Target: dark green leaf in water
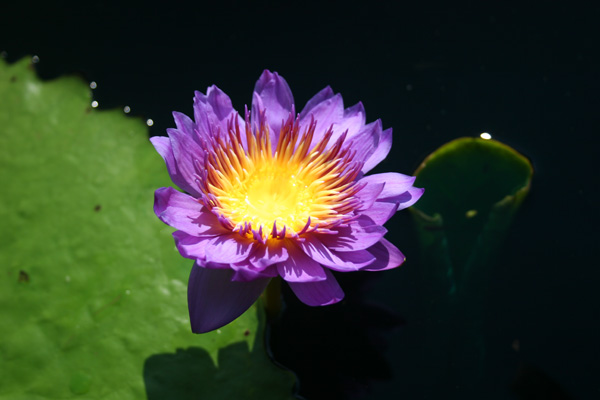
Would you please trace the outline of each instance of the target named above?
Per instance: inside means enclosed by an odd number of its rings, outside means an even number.
[[[80,78],[71,77],[41,83],[26,59],[9,66],[0,60],[0,275],[0,399],[83,398],[87,399],[204,398],[284,399],[292,397],[293,376],[270,363],[263,347],[263,311],[253,307],[236,321],[217,331],[202,335],[191,334],[186,293],[191,261],[181,258],[174,246],[170,229],[155,218],[152,209],[154,188],[171,185],[162,161],[147,139],[147,128],[140,119],[128,118],[120,111],[100,111],[92,109],[89,88]]]
[[[485,277],[487,267],[490,263],[490,258],[498,248],[511,222],[513,215],[528,192],[533,171],[530,161],[513,149],[497,141],[474,138],[459,138],[442,146],[425,159],[416,172],[416,186],[426,188],[425,194],[412,209],[417,224],[420,242],[423,252],[425,273],[438,284],[435,290],[445,285],[447,292],[476,290],[480,279]]]

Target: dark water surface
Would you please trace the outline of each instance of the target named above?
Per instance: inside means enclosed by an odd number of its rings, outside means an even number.
[[[425,358],[432,321],[423,314],[428,302],[420,297],[424,283],[419,278],[420,259],[409,212],[400,213],[387,224],[388,238],[406,254],[408,261],[400,270],[341,277],[349,298],[344,303],[324,309],[305,308],[286,292],[288,307],[281,324],[272,327],[271,342],[276,359],[299,373],[301,394],[307,398],[423,399],[460,398],[520,399],[599,399],[600,327],[600,264],[598,260],[598,182],[596,160],[600,118],[600,63],[597,27],[598,9],[481,7],[463,10],[422,5],[373,6],[368,2],[330,5],[230,2],[209,5],[199,2],[186,6],[139,4],[120,5],[52,3],[33,11],[20,4],[5,7],[0,28],[0,49],[10,62],[34,53],[39,56],[38,72],[44,79],[75,72],[98,84],[93,94],[101,109],[129,106],[132,114],[152,119],[151,135],[159,135],[174,125],[170,112],[176,110],[191,114],[193,93],[215,83],[229,95],[238,111],[250,102],[254,83],[264,68],[278,71],[290,84],[299,110],[315,92],[328,85],[342,94],[347,106],[363,101],[369,122],[381,117],[384,128],[394,127],[394,143],[391,154],[374,172],[393,171],[412,173],[426,155],[451,139],[487,132],[531,158],[535,171],[531,192],[522,207],[497,258],[483,304],[485,315],[482,327],[486,363],[473,374],[444,356]],[[452,327],[456,320],[441,326]]]

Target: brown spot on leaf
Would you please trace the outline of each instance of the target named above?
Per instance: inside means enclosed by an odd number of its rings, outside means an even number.
[[[94,207],[94,211],[97,212],[99,212],[101,210],[102,206],[99,204],[98,204]]]
[[[244,333],[244,336],[248,336],[250,334],[250,330],[248,329],[246,329]]]
[[[25,271],[21,270],[20,269],[19,274],[18,281],[21,282],[28,282],[30,281],[30,277],[29,276]]]

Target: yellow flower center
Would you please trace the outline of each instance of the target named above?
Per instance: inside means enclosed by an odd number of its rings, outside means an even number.
[[[251,131],[250,124],[246,121],[246,150],[242,145],[240,130],[231,123],[227,140],[217,138],[207,159],[207,182],[204,186],[210,200],[208,206],[217,211],[229,223],[231,228],[250,238],[254,237],[250,230],[258,231],[264,240],[269,236],[282,238],[304,233],[309,230],[326,229],[350,217],[348,213],[356,207],[357,201],[354,195],[358,189],[354,181],[360,169],[356,163],[351,163],[353,155],[346,149],[342,149],[343,137],[328,149],[326,147],[332,133],[328,131],[320,142],[310,149],[316,123],[311,123],[300,137],[298,124],[290,118],[282,127],[276,147],[273,152],[267,125],[263,122],[256,132]]]

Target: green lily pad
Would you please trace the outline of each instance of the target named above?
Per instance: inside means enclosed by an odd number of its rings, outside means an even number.
[[[426,188],[426,193],[412,209],[417,225],[426,272],[433,284],[431,289],[441,294],[440,287],[446,294],[471,292],[486,287],[480,282],[486,277],[491,258],[498,249],[510,225],[513,216],[529,190],[533,169],[528,159],[511,148],[497,141],[466,137],[457,139],[442,146],[425,159],[416,172],[416,186]]]
[[[126,117],[120,110],[100,111],[92,108],[89,88],[81,79],[69,76],[45,83],[38,79],[29,61],[24,59],[9,66],[0,59],[0,183],[0,274],[0,399],[84,398],[88,399],[203,398],[292,399],[293,376],[270,362],[263,347],[264,311],[256,305],[230,325],[209,334],[195,335],[190,331],[186,293],[191,261],[182,258],[176,251],[171,235],[172,229],[159,222],[152,212],[153,190],[171,184],[162,160],[148,141],[147,128],[140,119]]]

